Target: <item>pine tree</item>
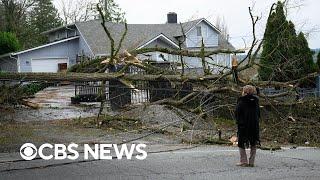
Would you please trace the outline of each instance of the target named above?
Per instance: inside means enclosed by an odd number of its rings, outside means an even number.
[[[261,59],[260,63],[263,67],[259,69],[259,74],[262,80],[269,80],[270,77],[277,77],[281,72],[274,70],[279,68],[277,66],[283,63],[283,55],[286,55],[287,53],[285,49],[287,41],[285,39],[285,32],[288,32],[286,27],[288,27],[285,15],[283,9],[283,4],[280,2],[278,2],[276,10],[272,12],[268,19],[264,36],[263,51],[261,55]]]
[[[299,62],[299,66],[302,67],[300,74],[302,74],[302,76],[316,71],[317,69],[316,65],[313,60],[313,53],[309,47],[307,39],[306,39],[304,34],[301,31],[297,37],[297,51],[298,55],[297,55],[300,61]]]
[[[102,4],[104,8],[106,21],[111,22],[120,23],[124,23],[125,21],[125,14],[122,10],[117,3],[114,2],[114,0],[100,0],[100,4]]]
[[[303,33],[299,33],[299,35],[297,35],[294,24],[286,19],[284,8],[284,4],[279,1],[276,8],[272,13],[268,19],[264,36],[263,51],[261,57],[259,73],[261,80],[289,81],[300,78],[311,72],[314,72],[316,69],[314,62],[312,60],[312,52],[309,47],[306,39]]]
[[[46,41],[46,37],[40,34],[43,32],[57,27],[58,27],[62,25],[62,21],[59,17],[57,9],[54,6],[51,1],[52,0],[36,0],[35,6],[32,11],[31,14],[30,24],[33,28],[35,35],[35,41],[34,45],[39,44],[45,43]]]
[[[3,22],[1,23],[0,24],[0,31],[4,31],[5,29],[5,12],[4,7],[1,1],[0,2],[0,22]]]
[[[319,71],[320,69],[320,51],[317,56],[317,64]]]

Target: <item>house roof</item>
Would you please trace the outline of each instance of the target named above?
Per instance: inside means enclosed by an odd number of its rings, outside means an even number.
[[[173,41],[168,38],[168,37],[161,33],[161,34],[155,37],[141,46],[136,49],[141,49],[147,46],[151,43],[158,39],[161,39],[166,41],[171,45],[176,48],[179,48],[179,46]]]
[[[76,27],[75,26],[75,24],[73,23],[71,24],[70,24],[54,28],[43,32],[40,34],[46,35],[52,32],[59,31],[57,30],[68,29]]]
[[[32,51],[43,48],[57,44],[62,43],[68,41],[75,40],[73,39],[77,39],[80,37],[78,36],[74,37],[69,38],[54,42],[40,46],[33,48],[25,50],[19,52],[11,53],[11,55],[15,56],[21,54]]]
[[[178,48],[178,42],[177,38],[183,35],[181,24],[186,35],[196,26],[200,23],[204,21],[206,23],[219,33],[221,32],[217,28],[204,18],[200,18],[202,19],[198,19],[179,24],[170,23],[164,24],[128,24],[128,29],[127,34],[124,40],[122,45],[121,50],[132,50],[142,48],[146,46],[150,43],[159,38],[167,43],[173,47]],[[47,34],[61,29],[73,27],[77,27],[90,49],[94,55],[106,55],[110,54],[110,48],[111,44],[101,24],[101,20],[97,19],[98,20],[93,20],[84,22],[80,22],[73,24],[56,28],[42,33],[43,34]],[[108,22],[107,21],[106,25],[111,34],[115,41],[115,46],[117,47],[125,28],[123,24]],[[68,41],[79,38],[78,36],[77,36],[47,44],[33,48],[14,53],[9,53],[12,55],[17,55],[31,51],[47,47],[53,45]],[[235,49],[229,42],[227,45],[212,48],[215,50],[218,49]],[[189,49],[192,50],[198,50],[196,49]],[[3,57],[8,55],[2,55]]]
[[[162,35],[166,38],[168,43],[175,43],[176,47],[178,44],[178,40],[175,38],[183,35],[180,24],[128,24],[128,29],[127,34],[123,42],[121,50],[133,50],[144,46],[152,40]],[[89,21],[76,23],[77,28],[83,36],[91,50],[92,50],[93,54],[98,55],[109,54],[110,41],[109,40],[101,25],[101,20],[93,20]],[[107,27],[115,41],[116,45],[120,40],[125,28],[123,24],[114,23],[110,22],[106,22]],[[187,33],[194,27],[201,22],[204,21],[214,28],[217,32],[221,32],[209,22],[202,18],[203,19],[199,19],[183,23],[182,24],[183,30]]]
[[[189,27],[190,25],[189,29],[186,29],[185,32],[187,34],[200,23],[204,21],[206,23],[210,26],[216,31],[219,33],[221,33],[221,31],[215,26],[207,20],[204,18],[200,18],[202,19],[198,19],[193,21],[188,22]]]

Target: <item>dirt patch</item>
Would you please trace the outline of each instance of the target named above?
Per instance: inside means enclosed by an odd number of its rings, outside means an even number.
[[[163,126],[170,125],[171,127],[182,128],[185,130],[215,130],[214,122],[203,119],[199,116],[189,112],[169,106],[157,105],[150,105],[146,106],[138,106],[128,111],[122,112],[120,113],[127,117],[131,117],[135,119],[138,119],[145,123],[153,125],[161,125]]]
[[[0,111],[0,122],[10,121],[23,122],[30,122],[37,121],[44,122],[42,121],[60,120],[67,119],[82,118],[96,116],[98,113],[98,108],[89,106],[87,107],[81,106],[83,107],[77,107],[77,106],[66,108],[47,108],[33,109],[23,106],[19,106],[21,107],[16,107],[15,109],[11,109],[11,111]]]
[[[218,137],[218,131],[219,127],[223,128],[223,138],[228,139],[232,133],[234,135],[234,126],[230,128],[231,125],[226,127],[222,127],[222,121],[218,126],[213,119],[203,119],[198,115],[179,109],[170,106],[156,105],[151,105],[147,106],[142,106],[136,107],[128,111],[122,112],[120,113],[127,117],[131,117],[139,120],[146,124],[155,130],[162,130],[158,132],[169,135],[180,141],[180,143],[203,143],[206,139],[210,139],[214,137]],[[166,127],[163,129],[161,128]]]
[[[19,151],[20,146],[25,143],[29,142],[38,145],[45,143],[65,143],[76,142],[84,140],[91,139],[94,137],[99,137],[100,133],[95,129],[84,129],[75,127],[68,123],[64,124],[60,122],[47,122],[43,123],[39,122],[25,123],[1,123],[0,126],[1,131],[0,134],[0,152],[14,152]]]

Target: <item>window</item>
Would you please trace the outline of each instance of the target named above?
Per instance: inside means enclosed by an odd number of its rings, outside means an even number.
[[[201,26],[198,26],[196,27],[197,31],[197,36],[202,36],[202,30]]]

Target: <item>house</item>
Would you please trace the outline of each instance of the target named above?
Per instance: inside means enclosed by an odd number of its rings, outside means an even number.
[[[80,61],[84,58],[89,59],[106,56],[110,54],[110,42],[101,25],[101,20],[93,20],[85,22],[79,22],[47,31],[43,33],[48,36],[48,44],[29,49],[0,56],[0,71],[19,72],[58,72],[64,70]],[[184,37],[182,31],[181,25],[182,25],[186,38],[182,47],[190,51],[199,51],[201,46],[201,40],[204,39],[204,43],[207,51],[222,49],[234,50],[234,47],[229,43],[224,43],[225,45],[219,42],[220,30],[204,18],[186,22],[181,24],[177,23],[177,13],[168,13],[168,22],[164,24],[128,24],[128,31],[122,46],[122,50],[129,50],[154,47],[160,47],[172,49],[178,49],[179,39]],[[157,61],[178,61],[179,57],[158,52],[154,52],[141,55],[138,58],[145,59],[151,59]],[[106,25],[114,38],[116,43],[118,43],[124,30],[124,24],[119,24],[108,22]],[[229,54],[216,54],[209,60],[225,66],[230,66],[231,59]],[[186,57],[185,62],[190,69],[196,69],[201,67],[201,59]]]
[[[318,49],[311,49],[312,52],[314,52],[313,57],[314,62],[317,63],[317,57],[320,52],[320,51],[319,47]]]

